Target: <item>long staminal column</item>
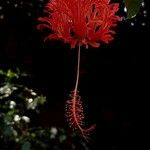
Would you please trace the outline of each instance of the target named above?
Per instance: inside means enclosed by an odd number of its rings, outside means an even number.
[[[66,101],[66,114],[67,120],[69,124],[69,127],[76,131],[80,133],[80,135],[86,139],[87,140],[89,134],[94,130],[96,125],[95,124],[88,128],[85,128],[85,124],[84,119],[85,119],[83,109],[81,98],[80,94],[79,96],[78,85],[79,81],[80,67],[80,45],[79,43],[78,56],[77,71],[76,82],[74,90],[73,91],[72,90],[69,98],[70,99]]]

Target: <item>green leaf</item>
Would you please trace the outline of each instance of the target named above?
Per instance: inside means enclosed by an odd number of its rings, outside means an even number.
[[[124,0],[125,6],[126,4],[127,11],[127,15],[128,19],[130,19],[136,15],[138,13],[141,6],[142,0]]]
[[[7,78],[10,79],[14,78],[18,78],[18,75],[16,73],[9,69],[7,72]]]
[[[31,143],[27,141],[25,142],[24,142],[21,148],[21,150],[31,150]]]
[[[0,69],[0,75],[5,75],[4,71]]]
[[[67,138],[66,135],[62,135],[60,136],[59,137],[59,141],[60,143],[64,142]]]
[[[8,138],[9,136],[11,138],[13,135],[13,128],[9,126],[5,126],[3,130],[3,132],[4,136]]]

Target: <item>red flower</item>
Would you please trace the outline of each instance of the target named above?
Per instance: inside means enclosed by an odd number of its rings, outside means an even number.
[[[99,46],[101,42],[108,43],[113,39],[113,34],[115,33],[112,29],[120,19],[121,18],[114,14],[118,11],[119,4],[115,3],[113,4],[109,4],[110,0],[50,0],[46,6],[44,11],[49,15],[45,17],[40,17],[39,20],[41,22],[38,26],[38,29],[42,30],[44,28],[48,28],[52,30],[54,34],[49,34],[46,38],[45,40],[50,39],[62,40],[66,43],[69,43],[71,46],[71,48],[74,48],[77,44],[84,45],[88,48],[88,44],[94,47],[99,47]]]
[[[79,46],[78,53],[77,75],[74,90],[71,91],[70,98],[66,102],[66,116],[70,127],[79,132],[81,136],[87,140],[89,133],[93,131],[96,126],[95,124],[88,128],[84,127],[84,115],[82,103],[78,88],[79,77],[80,67],[80,46],[85,45],[87,49],[89,44],[94,47],[99,47],[101,42],[108,43],[112,40],[115,33],[112,29],[121,18],[115,15],[118,10],[119,5],[115,3],[116,4],[109,4],[109,0],[52,0],[45,6],[45,11],[49,16],[39,18],[40,24],[38,25],[38,29],[42,30],[46,28],[50,29],[53,33],[48,35],[44,40],[51,39],[62,40],[66,43],[69,43],[73,49],[77,45]]]

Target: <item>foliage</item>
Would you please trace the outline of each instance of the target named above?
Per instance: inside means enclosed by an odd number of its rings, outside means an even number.
[[[133,17],[138,13],[141,6],[142,0],[124,0],[125,6],[126,4],[127,11],[127,15],[128,19],[132,18]]]
[[[15,150],[42,150],[40,149],[45,150],[51,149],[52,150],[63,150],[70,149],[68,150],[76,149],[76,145],[74,144],[73,139],[76,137],[65,132],[65,130],[61,128],[52,127],[48,128],[44,128],[33,125],[32,121],[34,117],[38,117],[37,116],[40,111],[40,106],[44,104],[46,101],[46,97],[42,95],[37,94],[33,89],[29,88],[20,82],[21,78],[27,76],[26,74],[23,74],[18,71],[13,73],[10,69],[6,72],[0,70],[0,149],[5,150],[10,150],[8,149]]]

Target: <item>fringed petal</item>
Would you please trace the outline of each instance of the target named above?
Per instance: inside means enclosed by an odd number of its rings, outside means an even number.
[[[118,21],[121,21],[120,17],[116,15],[117,12],[119,8],[119,4],[117,3],[110,3],[110,0],[49,0],[48,4],[45,7],[45,11],[47,15],[48,16],[41,17],[37,20],[42,24],[37,26],[39,30],[43,30],[44,28],[48,28],[52,30],[55,35],[49,36],[47,36],[51,38],[45,38],[47,39],[51,39],[62,40],[66,43],[69,43],[71,46],[71,48],[74,48],[77,44],[79,41],[80,45],[85,45],[87,48],[89,44],[90,45],[94,47],[98,47],[100,41],[101,42],[108,43],[112,40],[115,33],[116,32],[111,29],[116,26]]]

